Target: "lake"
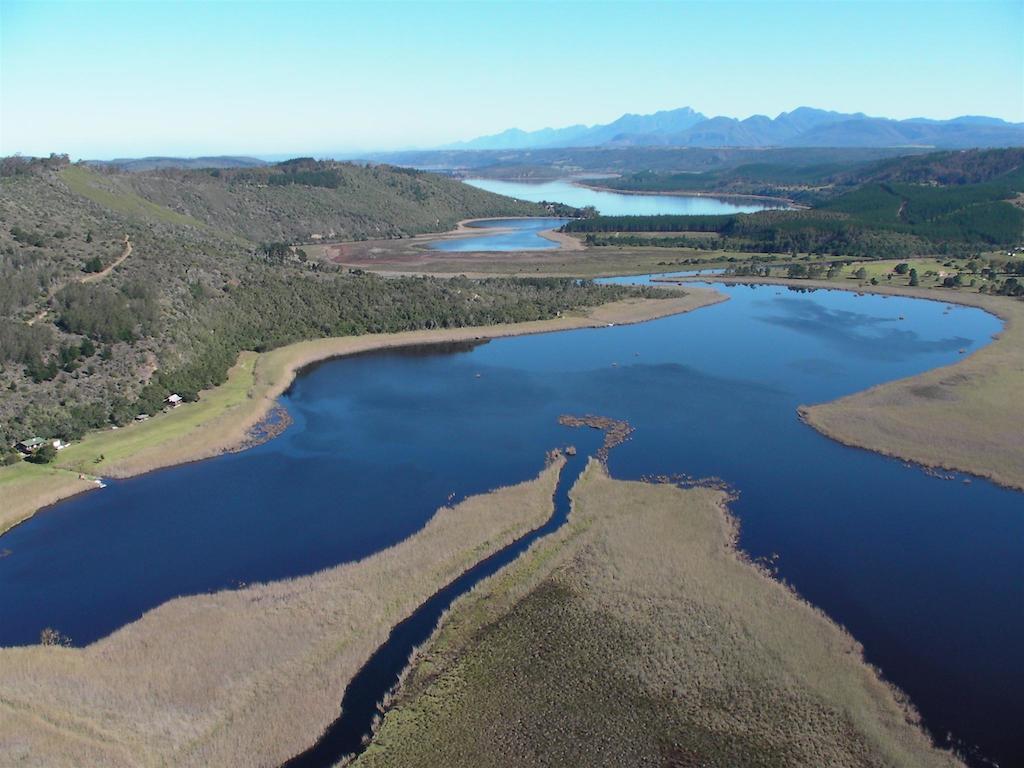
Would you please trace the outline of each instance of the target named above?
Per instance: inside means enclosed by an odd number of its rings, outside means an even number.
[[[434,241],[429,244],[430,249],[451,252],[542,250],[552,250],[560,248],[558,243],[543,237],[538,233],[559,228],[570,219],[562,218],[494,219],[480,220],[466,224],[468,228],[485,230],[479,236]]]
[[[643,215],[676,214],[707,215],[715,214],[748,213],[771,208],[788,207],[784,204],[765,201],[698,196],[670,195],[631,194],[587,188],[567,181],[523,182],[486,179],[466,179],[465,183],[484,190],[530,202],[559,202],[578,208],[593,206],[603,215]]]
[[[943,303],[833,291],[801,292],[773,286],[717,285],[731,300],[690,313],[643,324],[372,353],[320,363],[302,374],[282,400],[295,422],[283,435],[250,450],[125,480],[50,508],[0,537],[0,637],[0,644],[32,644],[49,625],[84,645],[172,597],[301,574],[365,556],[413,534],[453,492],[455,500],[537,475],[547,449],[581,441],[581,433],[556,424],[560,413],[594,413],[628,420],[637,428],[633,439],[611,453],[610,472],[620,479],[674,473],[722,477],[740,492],[732,508],[742,524],[740,545],[754,557],[779,554],[779,574],[863,642],[868,659],[908,693],[935,734],[952,733],[1005,765],[1024,764],[1019,728],[1024,669],[1024,495],[981,480],[940,479],[899,461],[834,443],[799,421],[794,409],[949,363],[987,343],[1001,323],[981,310],[958,307],[946,313]]]

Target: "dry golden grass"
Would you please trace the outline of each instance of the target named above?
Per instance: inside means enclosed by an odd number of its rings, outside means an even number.
[[[954,365],[928,371],[918,376],[883,384],[829,403],[800,407],[801,417],[810,425],[839,442],[934,467],[970,472],[1011,488],[1024,489],[1024,302],[1005,297],[926,291],[928,298],[979,307],[999,316],[1006,325],[997,340]]]
[[[22,462],[0,469],[0,535],[34,513],[37,509],[47,506],[84,491],[97,488],[93,481],[80,479],[77,473],[53,467]]]
[[[559,458],[534,480],[469,499],[452,508],[442,508],[421,531],[400,544],[361,561],[332,568],[307,577],[173,600],[106,638],[82,649],[43,646],[0,649],[0,766],[274,766],[310,745],[335,717],[347,682],[386,638],[392,626],[453,577],[547,519],[563,460]]]
[[[725,300],[723,295],[705,288],[688,288],[685,294],[665,299],[627,299],[550,320],[466,328],[430,330],[321,339],[296,343],[264,353],[243,352],[224,385],[201,393],[200,400],[116,431],[94,432],[61,453],[56,465],[78,472],[123,478],[170,466],[207,458],[229,451],[245,443],[250,430],[265,417],[302,367],[324,359],[392,347],[541,333],[640,322],[689,311]],[[34,475],[31,479],[18,475],[18,498],[4,496],[0,511],[0,533],[27,518],[42,507],[73,494],[75,485],[69,481],[58,485],[50,476]],[[0,468],[0,493],[14,480],[15,470],[9,467]],[[83,483],[79,490],[95,487]]]
[[[1019,393],[1024,392],[1024,302],[1013,298],[976,293],[965,289],[913,288],[902,286],[849,285],[849,281],[790,280],[781,278],[717,277],[715,281],[737,283],[752,282],[903,296],[980,308],[1003,319],[1004,328],[995,341],[955,364],[877,386],[828,403],[801,406],[798,411],[805,422],[836,441],[927,466],[971,473],[1011,488],[1024,489],[1024,400]]]
[[[659,766],[955,766],[955,757],[934,748],[894,693],[863,660],[858,644],[820,612],[736,554],[734,525],[724,509],[725,495],[718,490],[615,481],[593,460],[573,492],[574,505],[568,526],[536,543],[524,556],[457,602],[435,635],[418,654],[369,749],[355,763],[359,766]]]

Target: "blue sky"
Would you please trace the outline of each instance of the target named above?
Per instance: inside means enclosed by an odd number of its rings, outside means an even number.
[[[135,156],[145,154],[297,154],[435,145],[517,126],[525,129],[610,121],[625,112],[642,113],[688,105],[709,115],[774,114],[803,105],[901,118],[985,114],[1024,122],[1024,0],[922,2],[637,2],[317,3],[295,2],[2,2],[0,6],[0,154],[68,152],[75,157]]]

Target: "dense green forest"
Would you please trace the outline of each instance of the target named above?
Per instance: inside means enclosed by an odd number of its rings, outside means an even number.
[[[684,243],[681,238],[643,237],[642,233],[626,239],[602,237],[600,233],[690,232],[713,233],[718,237],[685,242],[689,247],[747,252],[782,253],[798,252],[867,258],[907,257],[927,253],[966,254],[976,250],[1018,246],[1024,236],[1024,210],[1016,203],[1024,188],[1024,149],[946,153],[884,161],[847,178],[851,188],[804,210],[771,210],[750,214],[710,216],[602,216],[567,223],[565,231],[588,234],[587,242],[593,245],[636,245],[676,247]],[[776,171],[761,168],[770,177]],[[795,171],[784,169],[789,178]]]
[[[829,166],[846,169],[883,159],[927,152],[925,148],[857,148],[793,147],[785,148],[606,146],[602,147],[487,150],[430,150],[397,152],[371,156],[376,161],[409,166],[450,169],[454,173],[486,178],[545,180],[583,174],[617,174],[626,177],[635,173],[682,174],[690,176],[723,171],[745,165],[764,164],[781,168],[796,168],[808,166]],[[600,186],[606,183],[604,179],[594,179],[593,184]]]
[[[937,152],[879,159],[837,152],[833,154],[779,155],[767,150],[762,157],[746,162],[694,172],[669,172],[653,170],[626,173],[617,178],[596,180],[592,185],[627,191],[648,192],[681,192],[756,195],[786,198],[802,204],[816,205],[869,183],[925,184],[942,186],[977,185],[999,181],[1005,183],[1024,166],[1024,148]]]
[[[547,214],[546,209],[486,193],[450,179],[404,169],[323,163],[307,159],[253,169],[167,170],[131,174],[92,170],[57,156],[43,160],[10,158],[0,164],[0,438],[7,444],[34,434],[74,439],[88,429],[125,423],[139,413],[155,411],[172,390],[187,398],[223,380],[241,350],[264,350],[304,338],[549,318],[564,310],[603,302],[636,290],[565,279],[388,279],[344,270],[329,263],[305,261],[291,243],[307,241],[312,234],[357,237],[401,236],[447,228],[463,218],[521,213]],[[82,281],[121,255],[126,234],[134,247],[130,256],[101,280]]]

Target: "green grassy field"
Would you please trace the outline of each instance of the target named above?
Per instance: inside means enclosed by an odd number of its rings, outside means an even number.
[[[958,765],[952,755],[935,749],[894,692],[863,662],[858,644],[824,615],[734,553],[735,527],[722,508],[724,492],[611,480],[601,464],[592,463],[573,490],[573,509],[568,526],[535,544],[524,556],[457,602],[431,640],[419,651],[368,750],[353,763],[358,767],[651,766],[793,766],[887,766],[912,768]]]
[[[928,258],[891,259],[874,261],[858,261],[843,269],[843,277],[852,277],[862,267],[866,272],[868,282],[872,278],[898,285],[909,285],[909,274],[899,275],[894,273],[894,268],[902,262],[917,270],[920,286],[940,286],[944,277],[956,275],[960,271],[966,272],[967,259],[951,259],[944,257]],[[972,279],[977,282],[974,287],[990,283],[979,273],[966,274],[967,283]]]
[[[117,189],[114,181],[81,165],[65,167],[60,173],[61,178],[72,191],[106,208],[141,221],[155,220],[166,224],[205,228],[205,224],[199,220],[154,203],[126,190]]]
[[[203,392],[199,401],[154,415],[148,421],[132,423],[122,428],[90,432],[80,441],[59,452],[52,465],[39,466],[23,461],[0,469],[0,488],[5,496],[0,522],[0,533],[29,516],[38,508],[94,486],[91,481],[81,481],[78,476],[128,475],[165,465],[169,449],[189,451],[189,442],[201,428],[215,428],[225,417],[243,409],[255,411],[259,402],[253,399],[254,371],[258,354],[244,351],[223,385]],[[201,439],[194,448],[199,456],[203,456]]]
[[[253,373],[258,355],[253,352],[243,352],[223,385],[202,392],[199,400],[155,415],[145,422],[137,422],[116,430],[111,429],[89,433],[80,441],[61,451],[55,462],[56,466],[76,471],[100,474],[129,459],[137,461],[146,451],[175,441],[186,440],[194,429],[245,403],[251,394],[254,381]]]

